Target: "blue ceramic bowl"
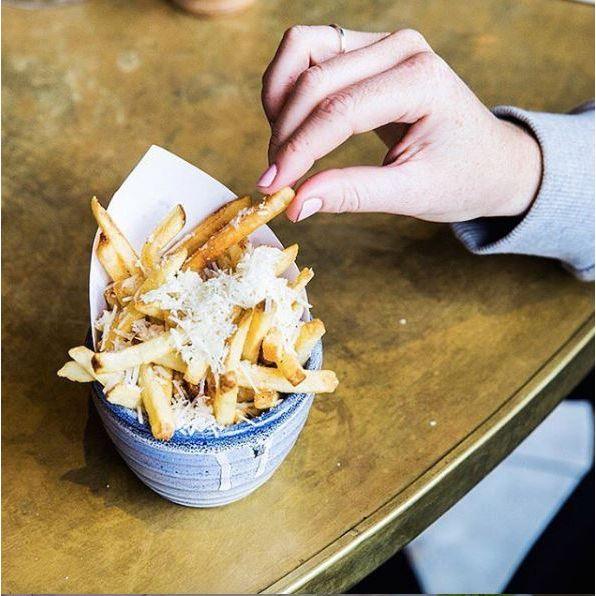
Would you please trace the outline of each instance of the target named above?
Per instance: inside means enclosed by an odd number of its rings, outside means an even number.
[[[177,431],[167,443],[154,439],[147,424],[139,423],[135,412],[107,401],[100,383],[92,383],[92,398],[105,427],[116,448],[133,472],[148,486],[166,499],[179,504],[194,507],[212,507],[224,505],[246,496],[268,480],[290,451],[304,425],[313,400],[314,394],[290,394],[276,407],[249,422],[243,422],[216,432],[208,431],[187,436]],[[311,370],[321,369],[322,361],[322,345],[319,341],[305,367]]]

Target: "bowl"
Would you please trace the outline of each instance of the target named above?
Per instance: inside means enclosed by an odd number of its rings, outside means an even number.
[[[178,432],[167,442],[155,440],[147,423],[140,423],[135,412],[106,400],[101,384],[94,382],[92,386],[92,399],[108,434],[125,462],[143,483],[163,497],[175,503],[191,507],[215,507],[224,505],[245,497],[267,481],[286,457],[295,443],[306,421],[314,395],[294,393],[287,395],[279,405],[248,422],[243,422],[215,432],[210,430],[188,436]],[[319,341],[304,368],[311,370],[321,369],[323,352]]]

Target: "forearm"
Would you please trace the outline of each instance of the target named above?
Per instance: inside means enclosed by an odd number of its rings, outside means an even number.
[[[506,218],[484,218],[453,224],[453,229],[462,242],[473,252],[479,254],[513,253],[534,255],[558,259],[578,277],[585,280],[594,280],[594,107],[593,102],[568,115],[530,112],[510,107],[498,107],[493,111],[497,116],[526,127],[539,142],[542,154],[542,178],[538,194],[529,209],[522,216]]]

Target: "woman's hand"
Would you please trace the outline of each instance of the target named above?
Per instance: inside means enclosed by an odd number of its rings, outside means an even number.
[[[257,184],[265,192],[272,192],[286,185],[292,185],[309,170],[315,162],[355,134],[375,130],[389,149],[381,167],[362,166],[323,171],[305,180],[287,211],[290,220],[299,221],[317,212],[374,211],[409,215],[432,221],[453,222],[485,216],[511,216],[521,214],[529,207],[539,187],[541,175],[541,156],[538,144],[530,134],[513,124],[496,118],[415,30],[402,30],[391,34],[346,31],[346,53],[340,54],[339,33],[329,26],[296,26],[286,32],[275,56],[264,75],[262,96],[264,108],[272,129],[269,153],[270,165]]]

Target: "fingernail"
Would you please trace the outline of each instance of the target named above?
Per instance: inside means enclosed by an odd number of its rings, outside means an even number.
[[[262,174],[257,182],[257,186],[262,187],[269,187],[273,182],[277,174],[277,168],[275,164],[271,164]]]
[[[303,220],[318,212],[321,208],[323,203],[319,198],[310,198],[305,200],[303,204],[300,212],[296,220],[298,222]]]

